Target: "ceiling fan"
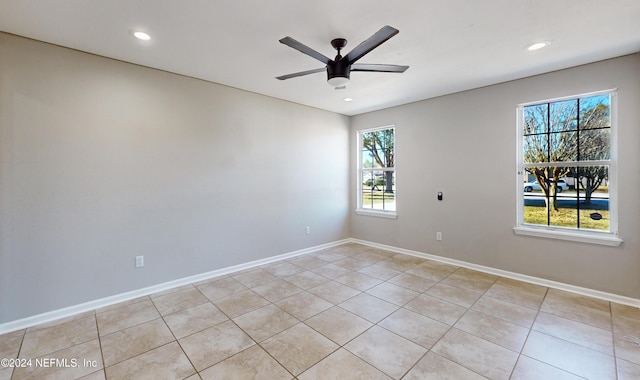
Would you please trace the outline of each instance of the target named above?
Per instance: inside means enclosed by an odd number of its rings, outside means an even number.
[[[333,60],[290,37],[282,38],[279,42],[291,47],[324,63],[327,67],[294,73],[276,77],[278,80],[283,80],[320,72],[326,70],[328,80],[328,84],[338,89],[345,87],[349,81],[351,71],[385,72],[396,73],[402,73],[407,70],[409,66],[392,65],[384,64],[371,64],[355,63],[362,57],[392,37],[399,33],[400,31],[390,26],[385,26],[354,48],[353,50],[343,57],[340,53],[342,49],[346,46],[347,40],[343,38],[332,39],[331,44],[337,51],[337,55]]]

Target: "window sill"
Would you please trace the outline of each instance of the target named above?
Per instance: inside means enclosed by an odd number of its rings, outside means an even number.
[[[359,215],[364,215],[385,218],[392,219],[396,219],[397,215],[395,211],[384,211],[380,210],[362,209],[356,209],[355,212]]]
[[[604,233],[576,233],[568,231],[554,230],[550,230],[531,227],[520,226],[512,228],[517,235],[522,235],[538,237],[557,239],[585,243],[602,245],[615,247],[620,246],[623,242],[623,240],[612,234]]]

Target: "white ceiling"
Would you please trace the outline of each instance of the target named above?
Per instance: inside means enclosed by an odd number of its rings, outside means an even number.
[[[632,53],[640,51],[640,0],[383,0],[298,0],[0,0],[0,30],[104,56],[206,80],[347,115],[357,114]],[[335,90],[326,83],[326,74],[322,73],[281,81],[273,78],[280,75],[322,67],[321,63],[277,41],[287,35],[330,57],[336,56],[329,40],[339,37],[349,40],[343,55],[385,25],[390,25],[400,30],[398,34],[363,58],[358,62],[410,65],[404,74],[353,72],[347,90]],[[526,45],[540,40],[552,41],[550,47],[534,52],[525,51]],[[131,38],[130,31],[145,30],[152,36],[152,41],[144,42]],[[347,97],[354,98],[352,102],[342,101]]]

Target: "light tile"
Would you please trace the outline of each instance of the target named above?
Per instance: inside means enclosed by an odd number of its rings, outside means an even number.
[[[487,290],[486,295],[507,302],[534,309],[539,309],[543,301],[548,289],[544,287],[506,278],[500,278]]]
[[[13,374],[14,368],[10,367],[5,367],[7,368],[1,367],[0,368],[0,380],[11,380]]]
[[[402,272],[394,269],[378,265],[379,264],[375,264],[363,268],[357,271],[363,273],[372,277],[385,281],[398,275],[402,273]]]
[[[305,271],[306,269],[293,264],[287,261],[279,261],[274,263],[263,266],[261,268],[272,274],[276,276],[288,276]]]
[[[352,256],[360,260],[369,262],[372,264],[382,261],[390,257],[394,256],[394,252],[385,251],[374,249],[367,249],[363,251]]]
[[[183,379],[197,373],[176,341],[170,343],[109,367],[105,369],[108,378],[119,379],[159,379],[164,378]]]
[[[331,279],[334,279],[345,275],[352,272],[352,271],[343,267],[331,263],[318,267],[314,268],[312,271],[315,273]]]
[[[334,281],[332,281],[308,290],[311,293],[328,301],[335,305],[340,303],[362,292]]]
[[[379,284],[383,281],[370,276],[363,273],[356,272],[352,272],[337,278],[336,277],[335,281],[339,282],[355,289],[362,291],[369,289],[374,286]]]
[[[511,377],[511,380],[538,380],[542,379],[565,380],[579,380],[584,378],[575,375],[534,359],[521,355],[518,360]]]
[[[305,255],[292,259],[288,260],[294,265],[310,270],[317,267],[322,266],[327,264],[327,261],[321,260],[317,258],[310,255]]]
[[[417,292],[421,293],[425,291],[431,287],[436,284],[436,282],[413,274],[407,273],[402,273],[388,280],[388,282]]]
[[[127,328],[146,322],[159,318],[160,315],[150,298],[147,298],[141,301],[117,308],[108,310],[104,312],[95,314],[98,326],[99,334],[102,336]]]
[[[611,314],[608,302],[594,299],[553,289],[549,289],[540,309],[541,311],[604,329],[611,330],[612,321]]]
[[[256,342],[260,342],[298,323],[297,319],[273,304],[270,304],[263,307],[247,313],[233,319],[234,322]]]
[[[449,325],[455,324],[460,317],[465,313],[467,309],[449,302],[424,294],[415,298],[405,306],[405,308],[431,318]]]
[[[499,318],[494,317],[486,314],[470,310],[453,326],[456,328],[516,352],[521,351],[530,330]]]
[[[388,282],[385,282],[366,291],[366,293],[370,294],[376,297],[384,300],[399,306],[403,306],[420,294],[415,291],[396,285],[392,284]]]
[[[165,316],[164,320],[175,336],[179,339],[228,320],[227,316],[211,303],[209,302],[169,315]]]
[[[317,286],[321,285],[330,281],[329,277],[322,276],[311,271],[305,271],[291,276],[283,277],[283,279],[301,288],[302,289],[307,290]]]
[[[640,378],[640,309],[492,275],[435,261],[350,243],[156,293],[0,336],[0,357],[83,359],[95,358],[96,366],[77,368],[56,367],[23,369],[0,368],[0,380],[31,378],[76,378],[92,380],[111,378],[177,378],[197,380],[214,378],[319,379],[331,378],[350,379],[470,379],[489,378],[536,379],[617,378],[621,380]]]
[[[297,379],[304,380],[344,379],[357,380],[389,380],[391,378],[372,366],[348,351],[341,348],[324,359],[300,375]]]
[[[232,279],[233,278],[249,288],[251,288],[262,285],[266,284],[279,278],[271,273],[263,269],[259,268],[257,268],[248,271],[244,271],[236,275],[232,275]]]
[[[293,379],[292,375],[260,347],[255,345],[202,371],[200,375],[203,380],[238,379],[273,380],[288,380]]]
[[[165,316],[167,315],[209,302],[209,300],[197,289],[192,286],[183,290],[156,297],[152,297],[152,300],[161,315]]]
[[[47,354],[38,358],[34,358],[30,366],[25,367],[15,368],[12,379],[14,380],[29,379],[70,379],[83,377],[103,368],[103,365],[99,341],[96,336],[96,339]],[[38,364],[38,360],[47,360],[46,364]]]
[[[23,340],[19,355],[20,358],[34,358],[93,340],[98,338],[97,326],[94,314],[90,314],[83,317],[42,329],[36,329],[35,331],[26,333]]]
[[[268,283],[252,288],[252,290],[271,302],[275,302],[285,298],[302,291],[302,289],[282,279],[278,279]]]
[[[304,320],[332,307],[334,305],[327,301],[308,292],[301,292],[277,302],[276,305],[282,309],[300,320]]]
[[[197,285],[197,287],[209,300],[214,301],[238,293],[248,290],[248,288],[238,281],[231,277],[222,277],[224,278],[219,278]]]
[[[330,249],[327,250],[325,250],[317,252],[313,254],[313,257],[315,257],[326,262],[332,262],[340,260],[349,257],[334,250]]]
[[[490,275],[464,268],[460,268],[446,278],[442,280],[442,283],[448,285],[463,289],[467,289],[476,292],[484,293],[493,285],[498,278],[498,276]]]
[[[361,293],[338,305],[341,307],[373,323],[376,323],[388,316],[400,307],[373,296],[365,293]]]
[[[591,349],[554,337],[535,331],[531,331],[524,348],[522,354],[538,360],[571,373],[590,378],[603,379],[611,379],[616,377],[615,365],[613,357]]]
[[[432,351],[446,358],[464,366],[482,375],[492,379],[508,379],[516,363],[518,357],[517,353],[483,339],[454,328],[453,328],[433,347]]]
[[[607,313],[611,313],[611,306],[609,301],[594,298],[585,296],[578,294],[560,290],[558,289],[550,288],[547,292],[546,299],[551,298],[587,308],[599,310]]]
[[[103,368],[90,374],[80,377],[79,380],[106,380],[106,376]]]
[[[471,309],[511,322],[524,327],[529,328],[533,325],[535,319],[538,312],[537,310],[515,304],[491,297],[490,297],[485,294],[473,305]]]
[[[468,369],[463,366],[430,351],[410,370],[403,380],[486,380],[486,378]]]
[[[442,280],[458,269],[458,267],[446,264],[433,261],[428,261],[406,271],[406,273],[413,274],[437,282]]]
[[[368,251],[364,251],[350,256],[361,261],[367,262],[370,265],[372,265],[385,260],[387,258],[393,256],[387,256],[383,255],[373,252]]]
[[[371,263],[364,261],[359,260],[355,258],[350,257],[344,259],[333,262],[333,264],[337,265],[344,268],[352,271],[356,271],[365,267],[371,265]]]
[[[402,272],[406,271],[418,265],[418,263],[408,260],[404,260],[400,259],[396,256],[389,258],[374,264],[382,267]]]
[[[401,308],[378,324],[378,325],[428,349],[429,349],[449,330],[450,326],[406,309]]]
[[[256,344],[251,338],[231,321],[227,321],[186,337],[179,340],[180,345],[198,372],[234,355]]]
[[[26,330],[22,329],[17,331],[0,335],[0,359],[4,358],[8,359],[11,358],[17,358],[23,338],[25,334]]]
[[[611,310],[615,321],[616,317],[624,317],[633,319],[640,320],[640,308],[611,302]]]
[[[441,282],[428,289],[425,293],[431,296],[456,304],[466,308],[471,307],[482,295],[482,293],[475,292],[470,290],[457,288],[453,286],[447,285]]]
[[[282,365],[289,371],[297,376],[320,361],[339,348],[335,343],[325,337],[304,324],[300,323],[262,342],[261,346]]]
[[[614,343],[616,356],[621,359],[640,365],[640,332],[636,331],[635,333],[614,332]]]
[[[338,344],[343,345],[371,327],[372,323],[339,307],[335,306],[305,321],[306,324]]]
[[[101,337],[101,343],[103,354],[104,362],[107,367],[163,345],[175,340],[173,335],[162,319],[158,319],[148,322],[109,334]]]
[[[617,362],[617,366],[618,380],[635,380],[640,379],[640,364],[632,363],[618,358]]]
[[[69,323],[77,320],[88,318],[95,318],[95,311],[88,311],[82,313],[76,314],[66,317],[47,322],[34,326],[32,326],[26,329],[27,334],[52,327],[60,325],[65,324],[69,325]]]
[[[256,293],[250,290],[247,290],[242,292],[233,294],[218,300],[214,301],[215,305],[230,318],[234,318],[241,315],[259,308],[268,304],[268,301]]]
[[[613,335],[611,331],[602,329],[589,325],[578,322],[542,312],[540,312],[532,328],[537,331],[587,347],[604,353],[609,355],[613,355]]]
[[[159,297],[178,292],[186,290],[193,289],[194,286],[191,284],[186,284],[184,285],[175,287],[151,294],[150,297],[152,300],[157,297]]]
[[[387,330],[377,326],[376,325],[346,344],[344,348],[369,363],[373,364],[375,367],[394,379],[399,379],[410,370],[427,351],[424,347],[418,345]]]
[[[640,319],[618,315],[613,318],[613,329],[615,332],[632,335],[637,335],[640,330]]]

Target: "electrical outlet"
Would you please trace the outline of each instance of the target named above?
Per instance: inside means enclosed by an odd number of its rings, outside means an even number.
[[[144,267],[144,256],[136,256],[135,260],[135,264],[136,268],[139,268]]]
[[[442,232],[437,232],[436,235],[436,240],[438,241],[442,241]]]
[[[311,229],[310,226],[306,226],[305,229],[305,234],[308,235],[311,233]]]

